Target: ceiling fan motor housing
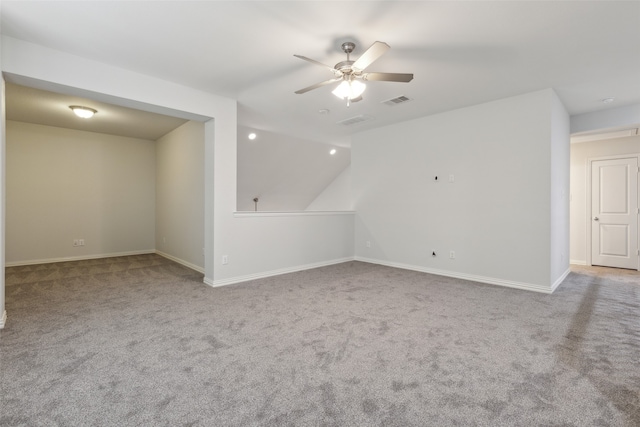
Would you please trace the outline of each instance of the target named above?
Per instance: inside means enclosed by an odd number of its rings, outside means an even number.
[[[356,61],[351,61],[349,56],[351,52],[355,49],[355,43],[351,42],[344,42],[341,46],[342,50],[347,54],[347,61],[342,61],[336,64],[334,68],[339,71],[344,75],[348,76],[352,74],[352,64]]]
[[[341,46],[342,50],[349,55],[355,48],[355,43],[351,42],[343,42]]]
[[[343,61],[338,63],[335,65],[335,69],[340,71],[344,74],[351,74],[352,70],[352,64],[356,61],[346,60],[348,61]]]

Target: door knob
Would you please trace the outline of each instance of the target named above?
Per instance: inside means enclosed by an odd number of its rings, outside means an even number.
[[[594,217],[595,222],[596,221],[599,221],[599,218],[598,217]]]

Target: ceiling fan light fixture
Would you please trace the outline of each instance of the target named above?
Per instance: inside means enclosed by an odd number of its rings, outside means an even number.
[[[321,87],[339,82],[341,83],[331,92],[336,96],[341,99],[346,101],[347,108],[352,103],[358,102],[362,100],[362,93],[366,90],[366,85],[361,81],[379,81],[398,82],[409,83],[413,78],[413,74],[401,73],[365,72],[365,69],[391,48],[387,43],[376,41],[355,61],[350,60],[350,55],[355,48],[355,43],[351,42],[346,42],[341,45],[342,50],[347,54],[347,60],[339,62],[333,67],[324,64],[315,60],[296,54],[293,56],[314,64],[320,66],[333,72],[334,77],[299,90],[295,91],[296,94],[302,94]]]
[[[76,114],[76,116],[83,118],[90,118],[95,114],[97,113],[97,110],[88,107],[72,105],[68,107]]]
[[[360,97],[365,90],[367,86],[362,82],[358,80],[343,80],[332,92],[336,97],[343,99],[352,100]]]

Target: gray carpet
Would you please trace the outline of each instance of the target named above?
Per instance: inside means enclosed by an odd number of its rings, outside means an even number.
[[[0,426],[138,426],[142,425],[255,426],[636,426],[640,425],[640,275],[636,272],[602,268],[576,268],[554,295],[544,295],[356,262],[352,262],[219,288],[206,287],[199,274],[156,255],[6,268],[8,325],[0,333]]]

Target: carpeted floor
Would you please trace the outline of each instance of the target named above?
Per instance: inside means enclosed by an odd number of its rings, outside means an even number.
[[[347,263],[219,288],[206,287],[199,274],[156,255],[6,268],[7,325],[0,333],[0,426],[177,426],[181,425],[220,426],[640,426],[640,276],[638,272],[578,266],[552,296],[356,262]]]

